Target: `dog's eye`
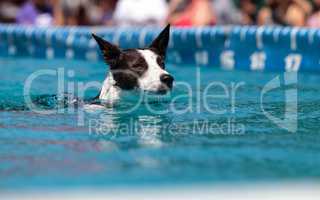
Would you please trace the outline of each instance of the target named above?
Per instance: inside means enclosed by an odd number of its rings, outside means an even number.
[[[159,66],[163,69],[165,68],[164,58],[163,60],[161,57],[157,57],[157,62]]]
[[[140,75],[147,69],[147,65],[145,61],[142,59],[141,59],[137,61],[131,68],[133,71]]]

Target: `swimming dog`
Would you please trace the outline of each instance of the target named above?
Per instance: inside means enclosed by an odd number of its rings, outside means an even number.
[[[155,93],[160,95],[165,94],[171,90],[173,85],[174,79],[165,69],[166,49],[167,51],[168,44],[170,37],[170,25],[167,25],[164,29],[153,41],[149,47],[137,49],[128,49],[124,50],[94,34],[92,34],[102,52],[106,64],[109,65],[110,69],[108,74],[104,81],[103,85],[98,98],[101,101],[109,103],[114,103],[120,99],[122,91],[140,90],[147,92]]]

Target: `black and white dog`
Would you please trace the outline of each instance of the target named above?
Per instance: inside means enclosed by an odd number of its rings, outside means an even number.
[[[170,36],[170,25],[168,25],[152,43],[149,47],[140,49],[132,49],[122,50],[116,46],[106,41],[94,34],[91,34],[97,42],[103,54],[105,62],[109,65],[110,71],[104,82],[98,98],[102,101],[110,103],[114,103],[121,98],[121,94],[123,90],[134,90],[139,89],[143,91],[159,94],[165,94],[172,89],[174,79],[165,69],[165,64],[166,52]]]

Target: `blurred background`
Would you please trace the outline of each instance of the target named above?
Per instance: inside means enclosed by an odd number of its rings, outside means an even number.
[[[27,25],[47,26],[62,25],[90,25],[118,26],[141,25],[163,25],[167,23],[177,26],[203,26],[226,25],[271,25],[294,26],[320,27],[320,0],[0,0],[0,23],[15,23]]]

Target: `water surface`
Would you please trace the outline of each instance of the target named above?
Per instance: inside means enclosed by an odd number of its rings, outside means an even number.
[[[144,100],[130,113],[121,112],[133,107],[137,100],[137,94],[127,94],[123,101],[111,108],[85,110],[81,104],[72,111],[68,110],[68,102],[63,101],[64,109],[58,110],[60,102],[57,98],[57,77],[52,75],[41,76],[32,83],[31,96],[35,104],[51,112],[47,114],[33,112],[26,104],[23,92],[26,79],[37,70],[49,69],[55,72],[59,68],[64,69],[65,89],[68,83],[73,82],[76,89],[81,84],[97,81],[102,82],[105,76],[107,68],[103,63],[94,63],[77,61],[53,60],[49,61],[26,59],[0,59],[1,72],[0,77],[0,188],[30,188],[44,187],[49,188],[87,186],[101,186],[108,187],[117,186],[209,183],[229,183],[265,181],[290,181],[319,180],[320,176],[320,115],[319,76],[315,74],[298,74],[298,84],[287,87],[281,87],[267,93],[264,98],[263,107],[270,115],[283,119],[285,109],[285,91],[292,89],[298,90],[298,132],[292,133],[279,127],[264,115],[261,109],[260,95],[266,84],[278,76],[283,84],[283,74],[265,72],[223,71],[213,67],[198,68],[186,65],[176,66],[168,64],[167,68],[174,76],[176,81],[186,83],[191,87],[192,95],[184,85],[176,84],[173,93],[166,97],[154,97]],[[85,94],[84,101],[94,97],[98,91],[90,88]],[[203,93],[219,95],[208,99],[206,104]],[[188,112],[178,113],[171,108],[179,110],[189,108]],[[68,74],[68,70],[73,70],[75,74]],[[239,86],[237,90],[232,90],[235,86]],[[75,96],[79,94],[75,88]]]

